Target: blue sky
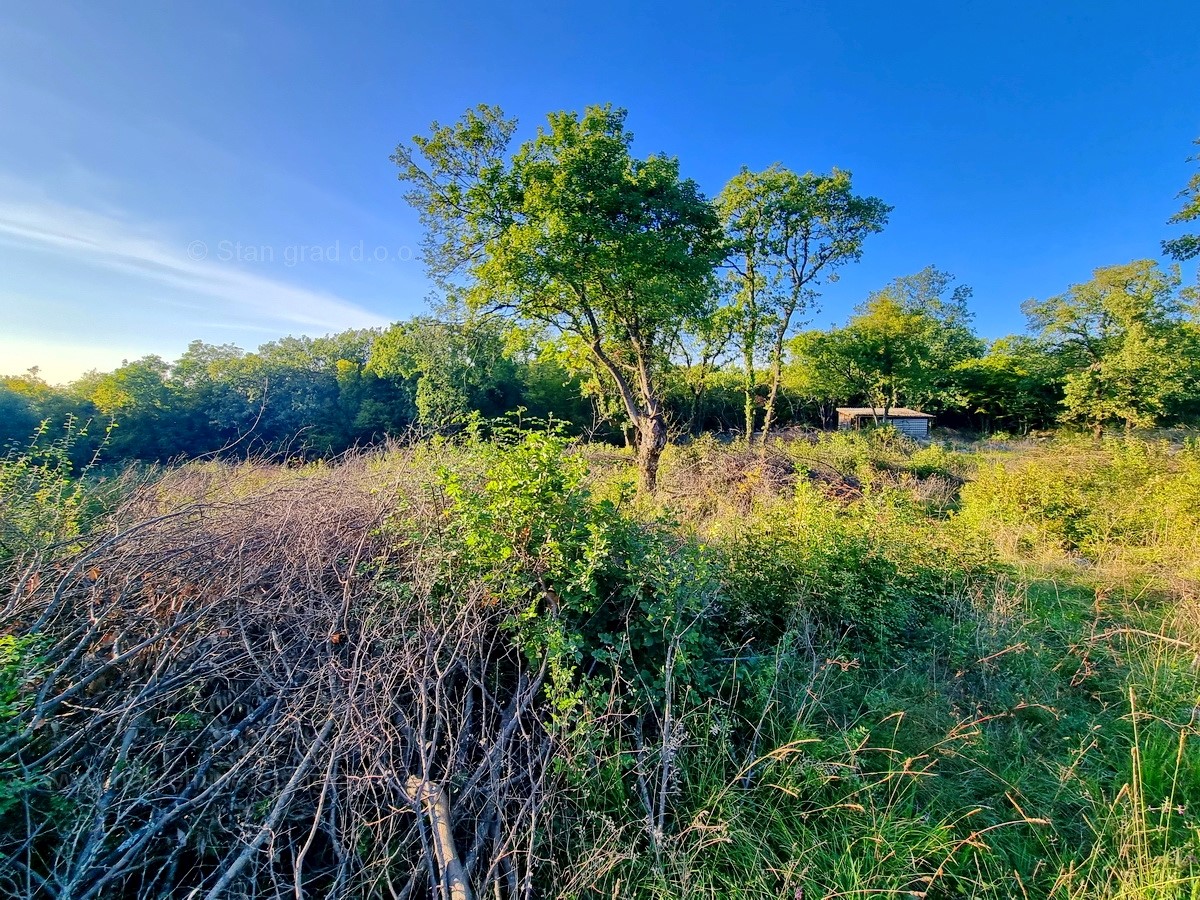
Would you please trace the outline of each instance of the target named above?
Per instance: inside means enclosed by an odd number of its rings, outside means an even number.
[[[388,158],[396,143],[479,102],[499,103],[530,134],[547,111],[607,101],[628,108],[637,153],[667,151],[712,195],[743,164],[757,168],[778,161],[799,170],[851,169],[857,188],[895,205],[890,226],[868,243],[863,260],[826,289],[814,324],[841,321],[867,291],[933,263],[974,287],[978,330],[989,338],[1022,329],[1021,300],[1057,293],[1098,266],[1156,255],[1192,166],[1186,159],[1200,130],[1200,4],[1190,2],[656,4],[620,1],[603,4],[375,3],[6,3],[0,19],[0,374],[38,364],[52,381],[153,352],[173,359],[194,338],[252,347],[278,336],[383,324],[422,310],[428,287],[415,254],[421,235]]]

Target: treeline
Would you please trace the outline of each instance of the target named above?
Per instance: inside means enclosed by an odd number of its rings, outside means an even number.
[[[77,460],[89,458],[100,442],[105,442],[105,457],[159,461],[225,451],[245,455],[327,456],[418,428],[426,432],[455,430],[474,417],[491,419],[519,409],[539,418],[559,417],[582,429],[592,424],[591,408],[577,379],[555,358],[517,344],[520,336],[492,321],[450,322],[419,316],[388,329],[353,330],[318,338],[288,337],[247,352],[231,344],[217,345],[196,341],[173,363],[152,355],[130,362],[107,374],[94,371],[63,387],[50,386],[35,371],[0,380],[0,438],[7,443],[25,443],[42,422],[89,424],[84,435],[74,434],[72,453]]]
[[[448,315],[444,318],[420,316],[385,329],[349,331],[315,339],[291,337],[265,344],[254,352],[196,341],[173,363],[154,356],[132,361],[109,373],[92,372],[65,386],[50,386],[34,372],[0,379],[0,440],[25,444],[41,423],[93,423],[72,451],[84,460],[107,435],[106,457],[162,461],[223,451],[322,457],[404,433],[445,433],[505,416],[558,421],[573,432],[619,443],[626,439],[629,423],[618,405],[568,344],[520,329],[494,317]],[[1188,423],[1200,419],[1200,325],[1176,270],[1146,260],[1098,270],[1093,279],[1055,297],[1025,303],[1031,332],[986,343],[972,329],[968,289],[932,267],[873,292],[841,328],[804,331],[786,341],[774,425],[832,427],[838,405],[914,406],[936,414],[942,424],[983,431],[1023,432],[1063,424],[1091,428]],[[676,434],[761,428],[771,382],[748,383],[731,333],[711,335],[698,352],[694,336],[677,335],[675,357],[661,360],[668,420]]]
[[[25,441],[40,422],[96,422],[73,452],[86,456],[108,421],[108,454],[154,461],[224,451],[327,455],[403,432],[445,432],[510,414],[561,421],[577,432],[637,446],[641,486],[653,491],[660,456],[671,434],[728,429],[753,437],[790,424],[830,425],[836,405],[918,406],[949,426],[1022,432],[1064,423],[1098,431],[1188,422],[1200,415],[1200,327],[1197,288],[1183,288],[1179,268],[1147,259],[1101,269],[1056,297],[1025,302],[1028,332],[988,343],[974,332],[969,289],[935,267],[893,281],[867,297],[842,328],[805,332],[823,284],[861,257],[868,238],[886,227],[891,206],[855,192],[848,171],[799,174],[779,165],[738,173],[712,201],[681,170],[675,157],[634,157],[623,111],[605,105],[551,115],[535,137],[512,150],[517,123],[496,107],[480,106],[397,149],[394,162],[425,227],[425,268],[446,297],[436,316],[419,316],[386,329],[275,341],[249,354],[234,346],[196,342],[174,363],[151,356],[55,389],[31,372],[0,383],[0,441]],[[1183,193],[1188,202],[1173,222],[1199,219],[1200,174]],[[1198,255],[1200,246],[1187,234],[1162,248],[1179,261]]]

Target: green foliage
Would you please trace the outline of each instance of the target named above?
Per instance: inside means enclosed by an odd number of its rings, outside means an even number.
[[[744,168],[724,188],[716,201],[730,241],[728,285],[733,328],[742,358],[746,438],[750,439],[755,428],[757,379],[756,362],[765,351],[770,375],[763,424],[768,431],[772,423],[781,380],[785,341],[797,315],[802,315],[816,296],[816,287],[839,267],[860,258],[866,236],[882,231],[891,209],[878,198],[853,195],[850,173],[835,169],[830,175],[797,174],[776,164],[757,174]]]
[[[802,333],[790,344],[793,360],[791,381],[811,396],[823,396],[842,401],[863,402],[884,411],[904,403],[941,408],[960,403],[953,376],[954,367],[981,354],[981,343],[970,330],[970,315],[965,303],[971,292],[962,286],[951,289],[953,277],[930,267],[915,275],[898,279],[882,290],[874,293],[857,309],[844,328]]]
[[[621,672],[650,697],[661,691],[668,676],[680,683],[706,680],[702,665],[711,636],[708,631],[713,588],[704,558],[695,550],[656,527],[642,525],[624,516],[610,500],[595,500],[586,482],[587,466],[561,438],[534,432],[511,445],[485,445],[476,449],[484,468],[476,480],[448,470],[442,480],[450,501],[457,547],[447,562],[457,572],[473,573],[483,585],[485,601],[511,610],[510,625],[522,650],[535,661],[547,660],[561,713],[571,712],[587,691],[609,684]]]
[[[655,897],[749,898],[918,895],[936,875],[940,887],[963,887],[961,858],[965,858],[953,821],[939,821],[913,801],[916,773],[873,773],[863,764],[889,750],[867,746],[865,727],[821,737],[805,725],[794,722],[773,734],[771,750],[744,762],[729,745],[729,720],[700,708],[690,717],[686,767],[679,786],[679,829],[659,855],[647,850],[613,858],[610,869],[585,889],[567,896],[590,897],[626,896]],[[596,828],[589,847],[571,847],[581,857],[612,851]]]
[[[966,412],[983,420],[986,427],[998,427],[1023,433],[1035,428],[1050,428],[1057,420],[1062,399],[1062,385],[1065,375],[1062,360],[1043,345],[1029,337],[1018,335],[999,339],[991,344],[983,356],[965,359],[955,364],[951,375]]]
[[[1185,399],[1196,383],[1196,357],[1185,352],[1193,346],[1184,322],[1178,269],[1163,270],[1155,261],[1143,260],[1094,270],[1092,281],[1071,286],[1067,293],[1043,301],[1029,300],[1023,306],[1033,329],[1062,356],[1066,371],[1064,404],[1067,421],[1082,423],[1098,433],[1106,423],[1119,422],[1128,428],[1150,426],[1167,419],[1173,408]]]
[[[419,424],[436,431],[461,426],[475,413],[494,417],[513,407],[519,385],[515,363],[506,353],[504,332],[495,321],[467,319],[461,322],[416,317],[408,322],[396,324],[379,336],[372,347],[367,372],[380,377],[414,380],[416,384],[415,405]]]
[[[34,638],[0,634],[0,743],[6,741],[13,732],[11,720],[30,704],[30,685],[35,684],[42,674],[42,662],[38,654],[38,643]],[[38,773],[25,766],[16,765],[11,760],[0,758],[0,826],[39,781]]]
[[[931,346],[923,339],[928,324],[919,313],[906,311],[898,300],[885,293],[873,298],[853,317],[846,327],[826,336],[818,353],[821,362],[844,379],[849,392],[866,397],[869,404],[884,411],[900,404],[902,397],[924,391],[931,372]]]
[[[29,699],[26,689],[27,685],[34,679],[38,669],[38,660],[36,654],[36,641],[28,637],[20,637],[12,635],[0,635],[0,734],[6,722],[27,706]]]
[[[974,545],[948,541],[911,503],[890,492],[882,492],[846,509],[824,498],[816,489],[803,484],[793,507],[761,514],[719,537],[732,627],[749,641],[775,641],[788,629],[802,623],[814,628],[822,641],[846,640],[848,648],[882,661],[921,642],[934,622],[958,613],[971,583],[987,577],[987,555]]]
[[[647,864],[640,878],[678,891],[767,897],[796,889],[781,873],[815,873],[792,860],[825,859],[807,891],[926,890],[937,896],[1186,896],[1197,888],[1194,803],[1200,754],[1194,735],[1195,563],[1200,556],[1194,450],[1128,439],[1095,445],[1071,440],[1002,450],[1003,465],[977,467],[971,456],[938,443],[922,447],[888,432],[838,435],[790,449],[800,470],[796,501],[755,496],[749,509],[729,503],[691,524],[720,555],[727,605],[720,632],[739,648],[736,699],[723,713],[753,722],[753,746],[775,747],[783,758],[796,738],[828,746],[840,739],[859,749],[832,781],[803,766],[792,781],[738,779],[737,804],[690,807],[686,815],[709,826],[719,822],[729,840],[708,864],[681,851],[663,870]],[[914,847],[912,870],[857,866],[833,849],[853,844],[859,804],[869,810],[876,777],[891,786],[872,840]],[[692,751],[686,771],[718,773],[692,797],[720,794],[739,745],[727,738],[721,753]],[[960,514],[931,516],[918,502],[923,480],[966,480]],[[761,813],[744,833],[738,825],[749,808]],[[1130,688],[1143,712],[1129,716]],[[738,734],[721,716],[718,733]],[[773,882],[753,868],[764,859]],[[940,847],[922,862],[919,846]],[[792,835],[781,848],[774,835]]]
[[[1185,224],[1200,220],[1200,172],[1195,172],[1180,195],[1185,201],[1183,207],[1167,221],[1172,224]],[[1162,245],[1164,253],[1180,262],[1200,255],[1200,235],[1186,234],[1179,237],[1163,241]],[[1200,146],[1200,138],[1195,143]],[[1197,155],[1193,160],[1200,159]]]
[[[429,271],[451,291],[463,291],[473,307],[511,311],[524,320],[574,336],[639,433],[641,486],[652,493],[667,433],[658,374],[669,342],[683,322],[704,312],[712,297],[713,269],[724,253],[724,241],[714,209],[692,180],[681,178],[678,160],[664,156],[632,157],[624,110],[594,105],[579,113],[551,113],[546,127],[508,159],[504,156],[517,124],[492,106],[469,111],[454,127],[432,126],[430,136],[414,138],[413,147],[399,146],[393,158],[410,188],[405,197],[420,213],[427,228],[426,259]]]
[[[967,285],[954,285],[955,277],[949,273],[930,266],[913,275],[897,278],[882,290],[871,295],[864,309],[876,298],[885,296],[895,299],[906,313],[916,317],[914,324],[920,333],[921,351],[927,370],[908,388],[905,400],[920,407],[936,411],[961,405],[954,374],[956,367],[982,355],[983,343],[975,334],[972,327],[973,314],[968,305],[974,291]]]
[[[27,446],[13,446],[0,461],[0,565],[13,558],[43,551],[55,544],[79,535],[87,495],[84,479],[77,477],[71,451],[78,442],[88,437],[89,422],[81,426],[69,416],[59,437],[50,438],[49,423],[42,422]],[[94,457],[80,474],[85,475],[95,461]]]
[[[927,478],[933,475],[956,478],[961,476],[970,465],[961,454],[955,452],[942,443],[934,442],[916,449],[909,455],[907,469],[919,478]]]
[[[317,338],[290,337],[264,344],[252,354],[232,345],[213,345],[195,340],[174,363],[147,357],[107,373],[91,372],[66,387],[52,387],[34,373],[0,379],[0,446],[26,441],[41,421],[107,419],[116,424],[111,433],[77,434],[68,451],[76,468],[86,465],[104,440],[107,460],[169,461],[208,455],[330,457],[358,444],[375,443],[407,434],[415,424],[425,431],[455,431],[475,417],[496,418],[523,408],[533,417],[569,422],[575,431],[592,425],[593,411],[577,372],[564,364],[564,355],[532,333],[518,333],[493,319],[463,318],[451,307],[441,317],[417,316],[384,331],[354,330]]]
[[[1029,463],[1017,466],[998,464],[982,469],[975,480],[964,488],[961,515],[964,522],[989,531],[1025,552],[1046,554],[1075,553],[1095,562],[1121,560],[1151,574],[1166,567],[1189,578],[1200,574],[1200,514],[1200,458],[1193,450],[1174,451],[1168,445],[1129,438],[1107,438],[1098,450],[1061,441]]]

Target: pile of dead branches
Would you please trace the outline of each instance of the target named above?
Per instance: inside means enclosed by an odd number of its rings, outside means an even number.
[[[0,894],[30,898],[167,897],[411,897],[530,896],[538,857],[551,745],[538,692],[544,674],[506,641],[502,611],[468,582],[451,579],[433,562],[443,520],[434,491],[370,490],[351,465],[324,475],[271,481],[247,496],[190,500],[172,508],[161,484],[144,488],[99,531],[61,558],[13,569],[0,596],[0,633],[18,637],[33,669],[0,732]]]

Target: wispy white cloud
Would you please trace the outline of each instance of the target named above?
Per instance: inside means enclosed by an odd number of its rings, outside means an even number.
[[[306,288],[210,257],[194,258],[209,253],[208,245],[164,236],[165,229],[42,199],[15,200],[0,198],[0,241],[26,250],[48,254],[157,285],[169,299],[202,309],[217,320],[238,320],[248,325],[270,323],[283,327],[299,326],[304,330],[337,330],[386,324],[385,318],[331,293]]]

